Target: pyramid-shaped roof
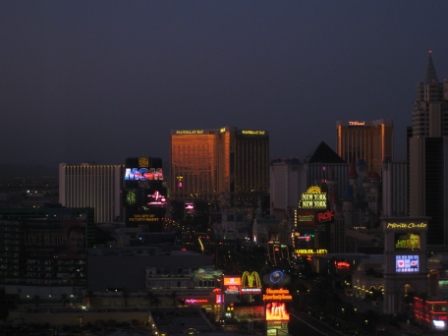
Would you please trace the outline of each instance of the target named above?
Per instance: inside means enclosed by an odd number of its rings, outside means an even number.
[[[305,161],[309,163],[345,163],[345,161],[332,149],[324,142],[322,141],[314,151],[306,157]]]
[[[437,77],[435,68],[433,64],[432,57],[432,53],[430,50],[429,55],[429,57],[427,66],[425,80],[425,84],[427,84],[438,83],[438,79]]]

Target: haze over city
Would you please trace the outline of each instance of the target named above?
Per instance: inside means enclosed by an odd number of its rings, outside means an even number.
[[[412,103],[416,98],[416,84],[424,79],[429,50],[433,51],[432,57],[440,82],[448,75],[448,26],[446,22],[448,2],[436,1],[282,1],[13,1],[0,3],[0,109],[2,116],[0,131],[0,163],[56,165],[61,162],[76,163],[91,161],[99,163],[122,163],[126,157],[146,155],[168,159],[170,129],[199,129],[229,126],[252,129],[266,129],[270,132],[271,157],[304,157],[324,141],[335,150],[336,121],[392,119],[395,127],[395,159],[405,159],[405,130],[411,122]]]

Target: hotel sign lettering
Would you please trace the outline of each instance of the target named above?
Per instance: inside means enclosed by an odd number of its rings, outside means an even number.
[[[423,229],[427,228],[427,223],[387,223],[386,228],[387,229]]]
[[[241,133],[245,135],[265,135],[266,132],[263,130],[242,130]]]
[[[194,135],[199,134],[197,135],[204,134],[204,130],[177,130],[176,133],[178,135]]]
[[[349,125],[352,126],[365,126],[365,121],[349,121]]]

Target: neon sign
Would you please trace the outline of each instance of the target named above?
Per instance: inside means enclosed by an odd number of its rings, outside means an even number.
[[[349,121],[349,125],[352,126],[363,126],[365,125],[365,121]]]
[[[427,228],[427,223],[387,223],[386,229],[403,229],[422,228]]]
[[[269,279],[272,283],[278,284],[283,279],[284,275],[283,271],[277,270],[270,274]]]
[[[146,222],[155,222],[160,220],[161,219],[157,217],[156,218],[154,214],[135,214],[134,216],[129,218],[128,220],[130,221],[137,222],[135,221]]]
[[[261,294],[261,288],[252,288],[242,287],[241,289],[241,293],[244,294]]]
[[[226,277],[225,275],[223,284],[226,286],[232,285],[236,285],[241,286],[241,277]]]
[[[334,210],[330,210],[323,212],[319,212],[317,215],[318,222],[320,223],[329,222],[333,222],[334,216]]]
[[[309,188],[308,188],[307,192],[302,194],[301,198],[298,205],[299,208],[304,208],[325,209],[327,206],[326,194],[321,192],[321,188],[317,186],[313,186]]]
[[[263,295],[263,301],[290,301],[292,300],[292,296],[289,291],[290,290],[280,289],[272,289],[268,288],[266,291],[266,294]]]
[[[340,269],[348,269],[350,268],[350,264],[346,262],[335,262],[337,268]]]
[[[206,299],[186,299],[185,302],[186,303],[194,304],[203,303],[208,303],[208,300]]]
[[[271,302],[266,305],[266,321],[289,321],[290,317],[289,318],[289,314],[286,310],[285,303],[283,302]]]
[[[327,250],[325,249],[316,249],[318,250],[310,249],[296,249],[295,252],[298,255],[304,254],[309,255],[325,255],[327,254]]]
[[[242,130],[241,133],[245,135],[265,135],[265,131],[261,130]]]
[[[242,293],[251,294],[260,294],[262,286],[260,277],[258,273],[254,271],[251,273],[247,271],[245,271],[242,276],[242,286],[241,291]]]
[[[318,186],[312,186],[308,188],[306,193],[310,193],[319,194],[321,193],[321,188]]]
[[[199,135],[204,134],[204,130],[177,130],[176,133],[178,135]]]
[[[158,169],[152,168],[126,168],[125,173],[124,180],[129,181],[136,181],[157,180],[163,180],[163,175],[162,168],[156,168]]]
[[[241,291],[241,286],[233,285],[228,285],[230,286],[226,286],[225,291],[226,294],[239,294]]]
[[[312,222],[314,219],[314,215],[298,215],[298,221],[301,222]]]
[[[153,206],[158,206],[162,205],[162,206],[166,205],[167,201],[164,195],[162,195],[159,191],[155,191],[153,194],[149,194],[147,195],[148,199],[148,205]]]

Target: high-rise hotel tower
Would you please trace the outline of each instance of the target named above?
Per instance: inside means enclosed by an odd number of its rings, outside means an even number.
[[[77,165],[62,163],[59,166],[59,201],[63,206],[73,208],[82,208],[89,207],[94,209],[95,223],[113,222],[122,218],[122,197],[121,192],[123,185],[124,165],[103,165],[88,163],[84,163]]]
[[[262,194],[269,194],[269,136],[267,130],[238,129],[234,127],[224,127],[219,129],[172,130],[171,135],[170,169],[171,183],[171,199],[176,200],[195,199],[210,200],[222,200],[226,197],[233,200],[250,200]]]
[[[426,72],[425,80],[417,85],[417,98],[413,105],[412,126],[408,128],[409,187],[409,216],[429,216],[427,243],[431,245],[448,244],[448,83],[446,79],[442,84],[438,80],[430,51]]]
[[[393,122],[389,119],[381,119],[373,121],[359,121],[337,122],[337,152],[340,157],[348,163],[356,162],[359,159],[363,159],[366,161],[367,171],[381,174],[382,162],[386,156],[393,160]]]

